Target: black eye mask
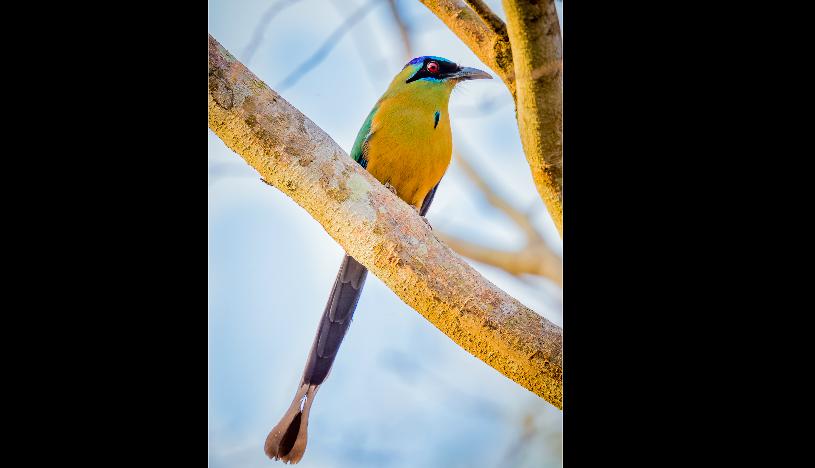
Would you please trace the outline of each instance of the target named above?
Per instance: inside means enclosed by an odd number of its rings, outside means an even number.
[[[422,66],[413,76],[406,80],[406,84],[423,78],[431,78],[441,80],[459,71],[460,67],[455,63],[431,59],[432,58],[426,58]],[[438,63],[439,69],[437,73],[431,73],[427,68],[427,64],[430,62]]]

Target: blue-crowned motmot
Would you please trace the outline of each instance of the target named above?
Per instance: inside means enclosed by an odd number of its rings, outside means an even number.
[[[393,80],[386,91],[373,107],[358,134],[350,156],[395,194],[425,216],[439,183],[451,160],[452,141],[448,109],[450,94],[458,83],[467,80],[491,78],[489,74],[474,68],[462,67],[442,57],[424,56],[411,60]],[[288,410],[266,438],[265,451],[269,457],[291,463],[300,461],[306,448],[308,417],[316,392],[329,373],[337,352],[350,323],[367,275],[367,269],[350,256],[345,255],[322,316],[298,390]]]

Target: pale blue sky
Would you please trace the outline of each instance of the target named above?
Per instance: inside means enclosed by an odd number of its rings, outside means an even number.
[[[371,274],[332,372],[315,400],[309,427],[309,444],[301,467],[437,467],[560,466],[561,412],[464,351],[404,303]],[[342,250],[309,215],[280,192],[260,182],[255,172],[208,130],[209,386],[209,461],[211,468],[283,466],[265,458],[262,448],[266,436],[291,401],[342,255]],[[280,94],[326,131],[348,152],[365,117],[392,77],[407,61],[385,0],[380,2],[315,69]],[[535,190],[520,145],[511,98],[499,79],[467,83],[452,96],[450,109],[455,145],[462,148],[503,194],[521,208],[529,209],[544,235],[559,252],[562,244]],[[302,0],[275,16],[248,67],[272,88],[308,57],[362,0]],[[505,248],[521,246],[524,237],[473,188],[454,163],[443,180],[428,217],[434,227],[467,239]],[[413,26],[415,55],[440,55],[465,65],[488,69],[417,0],[399,0],[398,5]],[[240,59],[258,21],[273,1],[209,1],[208,32]],[[495,268],[473,264],[484,276],[553,322],[562,323],[560,291],[543,280],[520,281]],[[519,451],[512,449],[522,435],[526,415],[532,416],[536,433]],[[486,99],[497,102],[495,111],[480,114],[473,109]],[[487,1],[502,16],[499,1]],[[507,452],[516,452],[516,458],[506,461]]]

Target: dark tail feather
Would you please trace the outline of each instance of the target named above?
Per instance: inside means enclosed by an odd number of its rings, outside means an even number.
[[[322,383],[328,375],[341,343],[349,327],[367,275],[367,269],[351,257],[346,255],[337,276],[321,320],[303,376],[303,383],[318,385]]]
[[[288,410],[267,437],[264,449],[269,458],[279,459],[287,463],[297,463],[302,457],[306,448],[308,417],[314,396],[320,385],[328,375],[341,343],[349,327],[367,275],[367,269],[351,257],[346,255],[336,278],[325,309],[305,368],[300,387]]]
[[[286,413],[268,435],[265,443],[264,450],[268,457],[281,460],[286,463],[298,463],[302,457],[306,448],[308,419],[311,406],[318,387],[306,384],[302,384]]]

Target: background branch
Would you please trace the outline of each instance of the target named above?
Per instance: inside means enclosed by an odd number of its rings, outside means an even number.
[[[253,32],[252,38],[244,50],[242,58],[244,63],[249,64],[261,41],[262,41],[264,32],[271,21],[276,15],[288,7],[296,3],[301,0],[279,0],[270,6],[261,18]]]
[[[562,259],[550,248],[527,215],[517,209],[496,191],[458,150],[453,152],[456,162],[467,176],[485,197],[488,202],[509,217],[520,230],[524,232],[526,239],[526,245],[518,250],[507,250],[497,249],[466,241],[440,231],[435,232],[438,237],[458,253],[479,262],[498,267],[513,275],[530,274],[546,277],[562,288]]]
[[[323,60],[328,54],[337,44],[347,32],[351,30],[355,24],[366,16],[380,0],[371,0],[358,8],[350,15],[327,37],[319,48],[309,57],[291,72],[275,87],[281,91],[293,85],[303,76]]]
[[[390,10],[399,30],[405,53],[405,58],[410,61],[413,57],[413,49],[411,40],[409,27],[400,12],[396,3],[396,0],[388,0],[390,8]]]
[[[460,150],[455,150],[454,155],[455,160],[468,178],[481,192],[485,197],[489,203],[507,215],[524,233],[530,242],[542,241],[542,238],[526,214],[521,212],[514,207],[503,197],[498,194],[486,180],[473,166],[469,161],[468,158],[463,156]]]
[[[351,34],[356,44],[355,50],[366,69],[368,81],[371,86],[372,90],[376,93],[380,92],[383,83],[387,83],[387,78],[382,72],[381,65],[384,61],[377,40],[371,40],[371,31],[354,27]],[[332,4],[339,14],[347,18],[346,9],[355,7],[356,5],[351,3],[347,0],[332,0]]]
[[[442,232],[435,233],[439,239],[447,244],[456,252],[473,260],[494,266],[514,275],[528,274],[546,277],[562,287],[562,271],[561,260],[544,244],[527,244],[523,249],[512,251],[496,249],[460,239]]]
[[[351,255],[365,266],[403,300],[464,349],[503,374],[562,409],[562,330],[489,282],[438,240],[414,210],[384,187],[354,161],[322,130],[261,81],[230,54],[210,34],[208,50],[208,126],[224,143],[258,171],[266,182],[276,187],[302,207]]]

